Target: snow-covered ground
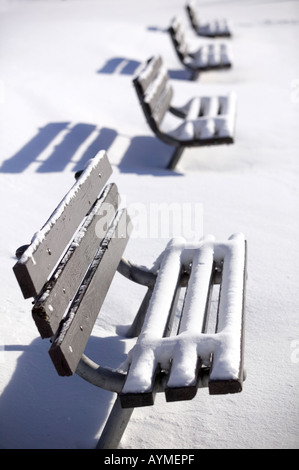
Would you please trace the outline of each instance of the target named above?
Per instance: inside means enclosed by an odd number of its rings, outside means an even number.
[[[99,149],[106,148],[114,170],[113,178],[131,211],[136,230],[126,250],[125,257],[150,267],[173,233],[162,226],[157,207],[163,203],[164,215],[178,214],[196,238],[210,233],[221,239],[242,231],[248,240],[248,268],[245,361],[247,377],[242,394],[210,397],[207,389],[200,390],[191,402],[166,403],[163,394],[157,395],[155,406],[135,410],[120,446],[128,449],[295,448],[299,448],[299,319],[298,315],[299,239],[298,157],[299,107],[299,1],[218,0],[197,1],[203,17],[227,17],[235,35],[228,41],[233,52],[232,70],[205,73],[195,82],[190,82],[175,54],[166,29],[175,14],[181,17],[194,47],[207,41],[195,37],[184,10],[185,0],[0,0],[0,191],[1,195],[0,362],[0,448],[93,448],[115,397],[111,394],[93,387],[77,376],[66,378],[58,377],[47,354],[49,342],[40,338],[31,317],[31,300],[24,300],[12,270],[15,249],[30,240],[74,182],[74,173]],[[174,103],[182,104],[195,95],[225,94],[234,90],[239,98],[235,145],[185,150],[176,173],[164,170],[173,149],[157,140],[147,126],[132,85],[132,77],[142,62],[157,52],[161,54],[169,71],[175,92]],[[117,337],[132,320],[144,291],[117,275],[87,349],[91,357],[105,365],[118,366],[132,344]],[[102,347],[98,347],[97,336],[103,336]]]

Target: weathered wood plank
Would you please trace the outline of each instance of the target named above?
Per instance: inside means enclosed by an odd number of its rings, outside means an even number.
[[[137,393],[125,393],[121,392],[119,396],[120,398],[121,407],[124,409],[131,408],[150,406],[154,405],[155,399],[156,394],[159,388],[159,384],[161,376],[161,368],[159,364],[158,364],[153,373],[151,380],[151,386],[149,390],[145,392]]]
[[[173,94],[173,90],[169,82],[169,76],[167,71],[163,66],[161,56],[156,56],[149,59],[144,69],[140,74],[140,75],[133,80],[136,88],[141,93],[144,104],[148,111],[148,112],[154,119],[159,126],[166,112],[169,108]]]
[[[170,267],[169,259],[172,257],[172,251],[168,249],[168,254],[164,256],[164,259],[161,264],[153,294],[149,295],[157,298],[153,300],[151,307],[147,309],[146,318],[143,322],[140,333],[144,340],[147,336],[159,338],[160,336],[165,338],[170,336],[178,302],[181,285],[181,274],[182,272],[180,262],[176,267],[172,262]],[[147,390],[140,393],[131,392],[130,388],[131,376],[129,367],[126,380],[129,384],[127,389],[127,383],[125,382],[120,398],[122,407],[125,408],[146,406],[150,406],[154,404],[155,397],[161,376],[161,368],[159,363],[151,371],[151,365],[149,368],[149,361],[147,356],[141,359],[139,355],[138,361],[145,366],[149,375],[149,386]],[[159,326],[156,322],[154,328],[149,328],[154,313],[158,314],[164,318]],[[169,292],[168,298],[166,304],[164,304],[161,294],[165,287],[163,276],[167,281]],[[168,263],[169,272],[165,278],[165,268]],[[161,277],[161,271],[164,271],[164,275]],[[164,311],[161,307],[162,300]],[[169,273],[172,272],[172,279]],[[135,362],[132,367],[136,366]]]
[[[87,342],[95,322],[105,298],[120,260],[127,243],[131,228],[130,220],[125,210],[122,210],[116,217],[109,231],[107,236],[103,241],[85,277],[81,286],[72,303],[67,315],[61,323],[60,327],[51,347],[49,353],[59,375],[72,375],[75,371],[79,361],[84,351]]]
[[[45,285],[36,301],[31,313],[42,338],[54,336],[65,311],[80,285],[85,274],[115,215],[118,206],[119,196],[117,188],[115,184],[111,184],[105,188],[104,192],[93,207],[81,228],[61,261],[48,282]]]
[[[173,91],[172,87],[168,84],[160,95],[159,100],[156,104],[155,108],[152,113],[152,115],[155,120],[157,124],[157,126],[159,126],[163,120],[166,113],[169,109],[171,102],[172,97],[173,95]]]
[[[145,102],[148,102],[152,111],[154,110],[157,104],[160,99],[160,97],[167,84],[169,80],[168,74],[167,70],[161,67],[161,69],[157,75],[157,76],[153,81],[151,86],[145,95]]]
[[[36,235],[28,248],[13,268],[13,269],[25,298],[35,297],[40,291],[52,272],[82,220],[90,209],[112,173],[111,167],[105,151],[100,151],[90,162],[85,170],[77,181],[60,203],[42,228]]]
[[[232,379],[229,377],[224,377],[220,379],[213,377],[213,370],[216,366],[217,362],[221,362],[222,358],[216,357],[214,355],[212,367],[210,375],[209,386],[209,392],[211,395],[222,394],[234,393],[238,393],[242,391],[242,386],[244,378],[244,346],[245,324],[245,310],[246,292],[247,270],[247,243],[245,239],[244,255],[243,278],[242,306],[240,314],[241,319],[240,320],[241,325],[239,334],[238,338],[234,333],[234,340],[238,342],[239,350],[239,366],[238,375],[236,379]],[[227,355],[229,346],[227,346],[225,352]]]
[[[165,396],[167,402],[191,400],[194,398],[197,392],[199,379],[200,378],[199,374],[202,364],[201,358],[197,358],[197,363],[195,372],[194,377],[194,382],[186,386],[169,386],[167,382],[165,389]],[[172,365],[173,368],[173,362]],[[170,373],[171,375],[171,370]]]
[[[162,60],[160,56],[156,56],[149,59],[145,67],[141,72],[133,81],[138,83],[144,93],[145,93],[147,89],[157,74],[162,65]]]

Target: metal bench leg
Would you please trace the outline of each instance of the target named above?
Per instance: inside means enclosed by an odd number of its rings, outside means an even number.
[[[191,80],[195,81],[196,80],[197,80],[200,74],[199,70],[194,70],[192,73]]]
[[[169,169],[173,170],[176,166],[183,152],[184,148],[183,146],[177,146],[175,150],[169,163],[167,167],[167,169]]]
[[[126,335],[127,338],[133,338],[139,336],[144,320],[149,304],[152,295],[153,289],[149,287],[135,318],[129,330]]]
[[[128,408],[124,409],[121,407],[119,395],[117,395],[117,398],[114,404],[104,428],[100,438],[97,444],[96,449],[117,449],[117,448],[133,412],[134,408]]]

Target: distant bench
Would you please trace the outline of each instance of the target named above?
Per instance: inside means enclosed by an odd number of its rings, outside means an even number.
[[[206,72],[204,71],[227,69],[232,68],[232,59],[230,50],[226,44],[215,42],[207,44],[204,44],[196,50],[191,50],[190,46],[187,40],[185,31],[182,22],[179,18],[175,17],[172,21],[168,29],[172,43],[174,47],[177,57],[184,66],[186,68],[191,71],[193,81],[197,78],[201,72]]]
[[[133,80],[136,92],[144,114],[150,127],[159,139],[166,143],[175,147],[172,157],[167,167],[174,170],[185,148],[223,144],[232,144],[234,140],[237,95],[233,91],[225,96],[196,96],[180,107],[172,106],[172,99],[175,94],[161,56],[154,56],[147,61],[139,74]],[[169,115],[176,116],[178,123],[168,124],[167,120]]]
[[[218,19],[207,21],[200,19],[196,7],[195,2],[191,0],[186,5],[186,9],[191,25],[196,33],[197,35],[212,38],[217,38],[221,37],[230,38],[232,35],[229,25],[226,19]]]
[[[211,394],[237,393],[242,390],[243,373],[244,323],[246,268],[246,243],[242,234],[234,234],[229,240],[217,242],[211,237],[190,244],[182,239],[171,240],[151,269],[137,266],[122,258],[132,228],[127,211],[119,207],[119,196],[115,184],[105,184],[112,172],[106,153],[102,151],[91,160],[86,168],[30,244],[17,249],[19,259],[13,269],[25,298],[34,297],[32,315],[42,338],[51,338],[50,356],[59,375],[66,377],[75,373],[95,385],[118,395],[96,448],[117,448],[134,408],[153,404],[155,393],[164,391],[168,401],[193,399],[198,387],[208,386]],[[84,350],[116,270],[129,279],[146,287],[146,293],[133,323],[126,336],[139,338],[124,363],[116,370],[100,366],[86,356]],[[209,315],[214,283],[221,285],[217,318],[212,331],[209,326]],[[187,288],[184,302],[176,332],[172,326],[177,310],[178,295],[182,286]]]

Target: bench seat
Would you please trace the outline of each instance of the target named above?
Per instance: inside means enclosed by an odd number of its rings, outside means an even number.
[[[218,68],[224,68],[231,67],[232,61],[232,56],[231,52],[226,44],[210,44],[202,45],[198,51],[191,53],[189,58],[186,58],[185,64],[188,64],[192,69],[201,71]]]
[[[166,401],[193,399],[197,391],[203,370],[209,367],[209,394],[234,393],[242,391],[243,371],[243,352],[244,304],[246,273],[246,246],[243,234],[235,234],[224,242],[217,241],[211,236],[197,243],[188,243],[181,239],[171,240],[159,262],[157,279],[138,339],[123,366],[123,370],[129,372],[121,394],[121,403],[123,407],[153,405],[157,376],[163,372]],[[171,334],[172,312],[177,291],[182,284],[181,279],[182,273],[189,278],[177,332]],[[216,331],[209,331],[209,307],[213,286],[217,282],[221,282],[221,292],[218,299],[218,314]],[[221,280],[215,275],[221,273]]]
[[[235,121],[237,98],[235,92],[231,92],[226,96],[200,97],[193,98],[187,105],[180,109],[185,110],[186,116],[183,123],[173,130],[167,132],[172,136],[182,141],[192,141],[210,139],[224,138],[233,142],[234,136]]]

